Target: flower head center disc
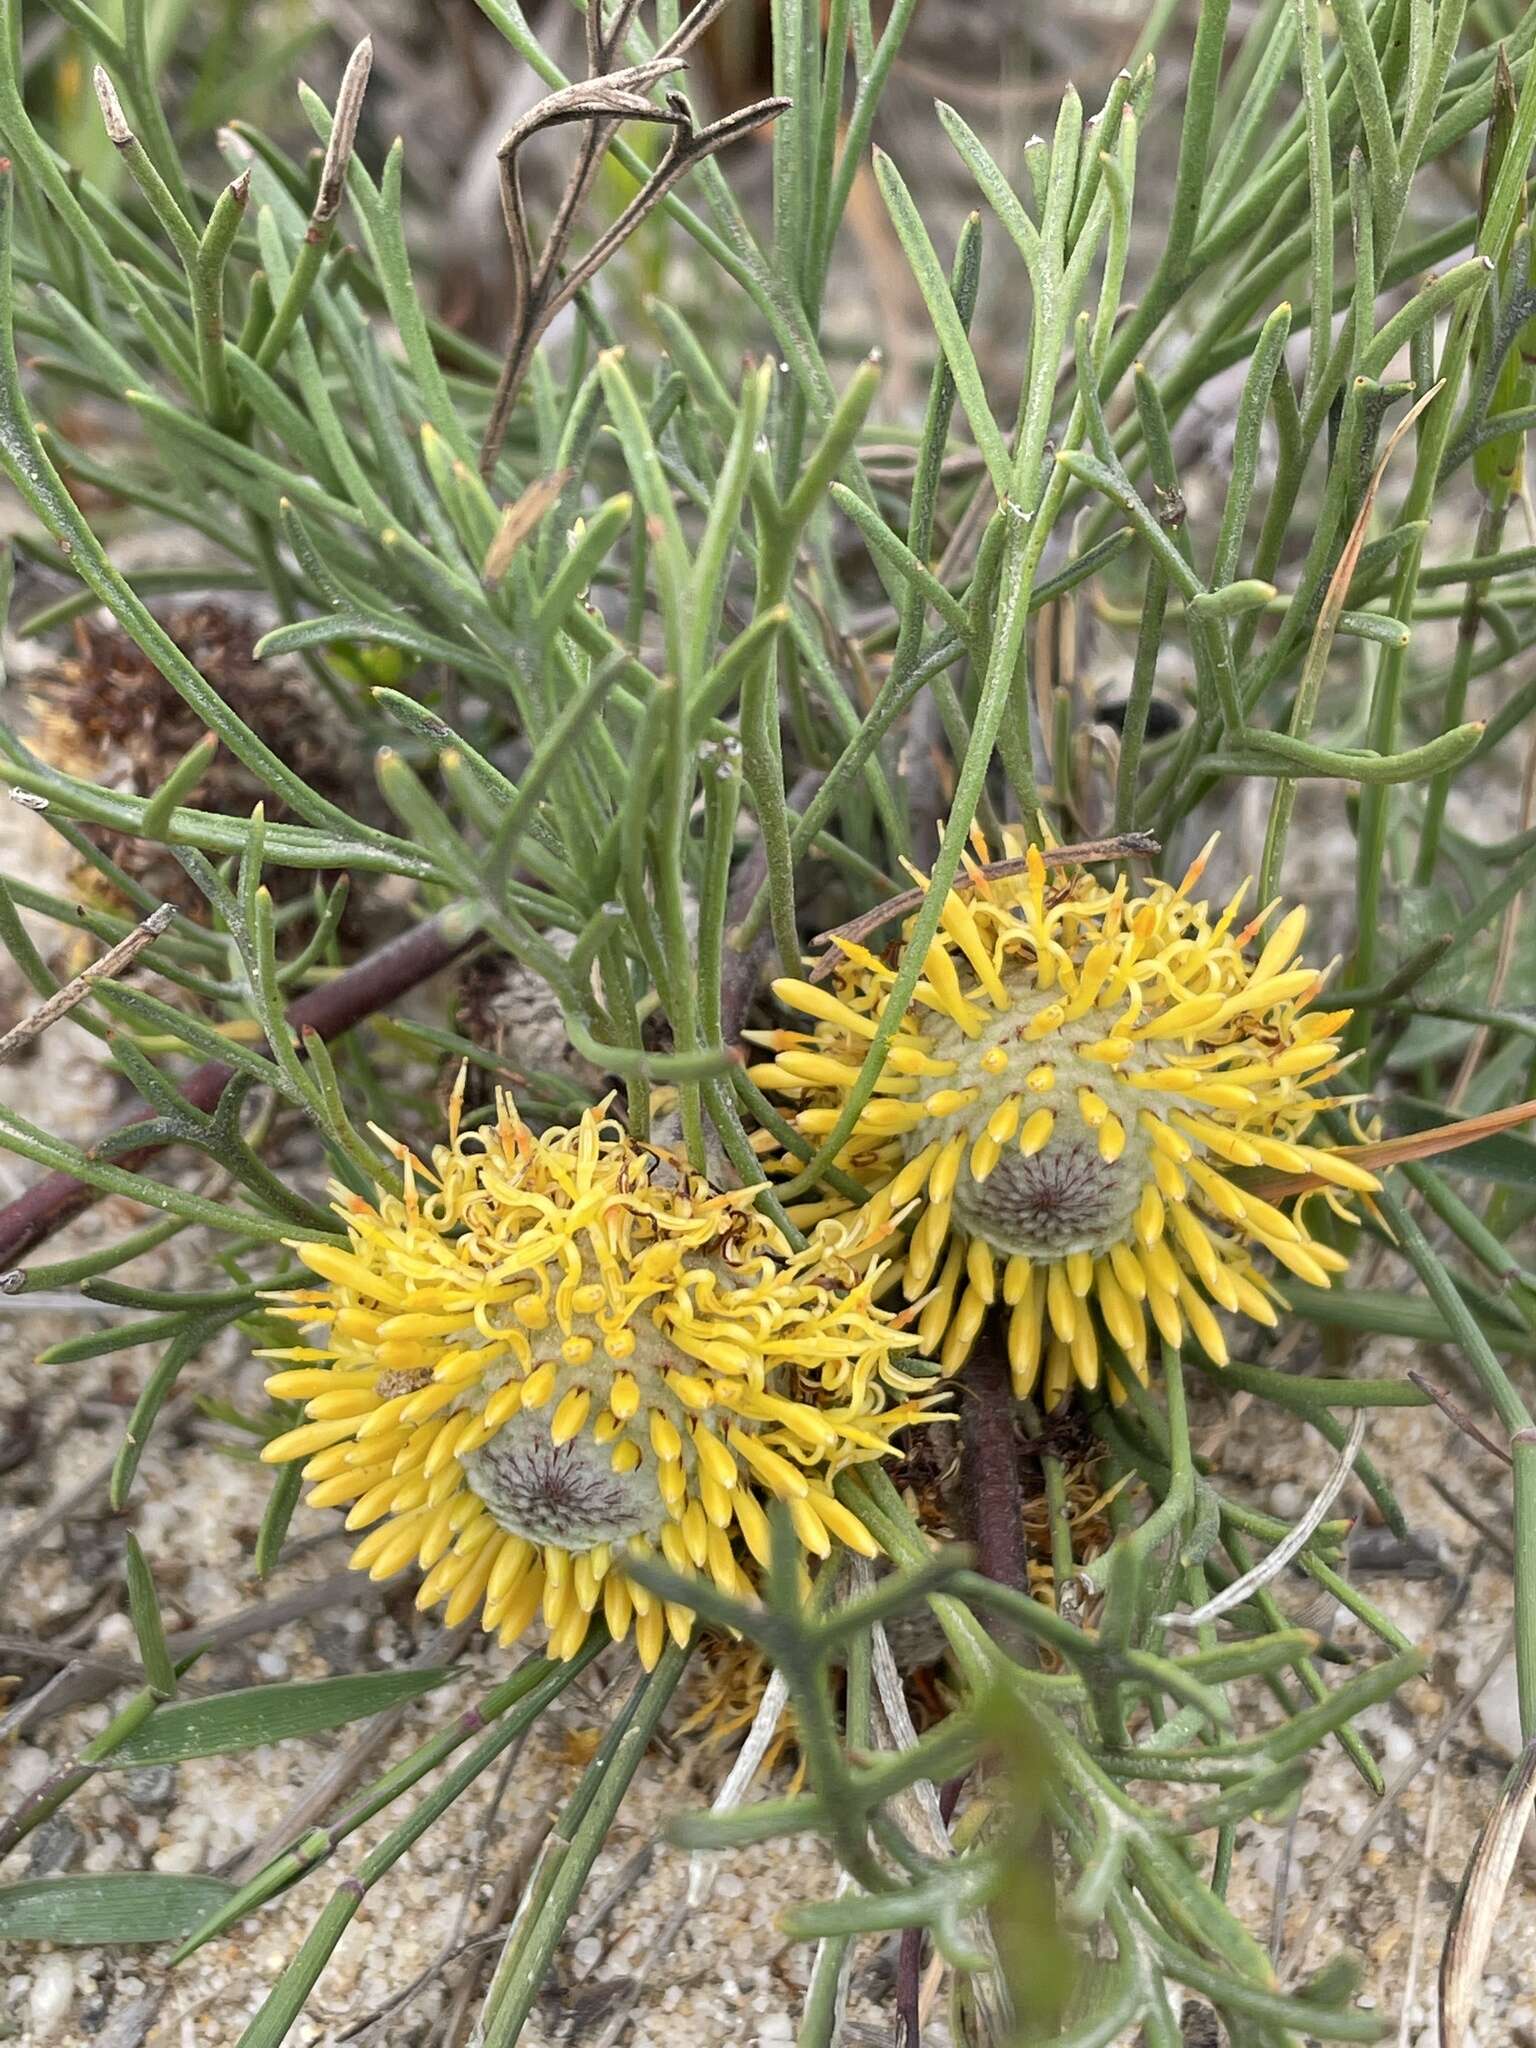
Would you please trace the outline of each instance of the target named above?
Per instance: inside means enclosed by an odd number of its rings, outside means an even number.
[[[547,1414],[524,1411],[512,1418],[488,1443],[462,1457],[465,1479],[500,1525],[529,1541],[577,1551],[639,1535],[657,1535],[666,1513],[652,1460],[644,1460],[629,1473],[614,1469],[609,1448],[595,1443],[588,1432],[560,1444],[552,1442]]]
[[[1055,999],[1027,984],[1018,990],[1015,1004],[974,1040],[946,1021],[933,1035],[935,1053],[958,1066],[952,1079],[924,1084],[924,1098],[946,1088],[975,1096],[965,1106],[906,1135],[903,1147],[910,1157],[934,1141],[966,1141],[950,1201],[956,1223],[1003,1254],[1046,1263],[1079,1252],[1097,1256],[1129,1237],[1143,1189],[1152,1176],[1149,1142],[1139,1122],[1139,1092],[1112,1067],[1083,1057],[1082,1048],[1103,1038],[1103,1020],[1090,1015],[1031,1039],[1029,1026]],[[1147,1062],[1139,1048],[1124,1064],[1131,1070]],[[1007,1131],[1000,1141],[984,1145],[989,1131]],[[1117,1135],[1114,1145],[1104,1143],[1106,1126]]]
[[[544,1360],[535,1346],[533,1380],[541,1368],[556,1367],[551,1387],[540,1401],[511,1415],[484,1444],[460,1456],[466,1483],[503,1527],[531,1542],[577,1551],[638,1536],[655,1538],[669,1517],[657,1457],[650,1436],[653,1415],[671,1424],[685,1471],[692,1469],[693,1455],[683,1408],[665,1384],[665,1371],[687,1363],[643,1316],[628,1326],[634,1347],[616,1362],[601,1347],[602,1332],[589,1317],[573,1318],[575,1342],[591,1354],[580,1365],[562,1362],[559,1350]],[[621,1401],[627,1417],[614,1428],[615,1383],[621,1374],[632,1384],[635,1405]],[[560,1417],[573,1415],[574,1427],[561,1429]],[[606,1411],[607,1428],[593,1428]]]

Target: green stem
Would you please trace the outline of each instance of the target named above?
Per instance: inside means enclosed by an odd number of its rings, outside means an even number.
[[[688,1661],[689,1649],[668,1641],[654,1671],[642,1678],[608,1733],[566,1809],[533,1882],[538,1897],[526,1906],[505,1948],[481,2013],[482,2048],[513,2048],[546,1979],[553,1957],[592,1867],[609,1836],[619,1810]]]
[[[1439,720],[1443,732],[1464,718],[1474,650],[1490,585],[1480,576],[1468,575],[1458,624],[1456,644]],[[1454,774],[1449,770],[1435,777],[1427,787],[1413,882],[1426,888],[1435,874],[1443,822]],[[1507,500],[1493,496],[1484,503],[1479,520],[1472,563],[1461,565],[1469,569],[1481,562],[1496,561],[1507,514]]]

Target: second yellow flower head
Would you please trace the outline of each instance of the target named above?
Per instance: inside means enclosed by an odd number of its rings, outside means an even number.
[[[1244,888],[1215,916],[1189,896],[1206,864],[1203,855],[1176,886],[1154,880],[1134,894],[1123,879],[1110,889],[1011,837],[1005,853],[1025,863],[1020,874],[990,878],[977,867],[949,895],[912,1004],[890,1044],[877,1083],[837,1163],[871,1189],[870,1222],[904,1215],[912,1227],[901,1279],[906,1299],[921,1303],[919,1341],[950,1373],[961,1367],[994,1303],[1008,1312],[1008,1347],[1017,1391],[1031,1392],[1044,1368],[1046,1399],[1100,1378],[1102,1329],[1141,1378],[1147,1374],[1149,1324],[1174,1345],[1189,1331],[1218,1365],[1228,1354],[1212,1305],[1271,1323],[1276,1319],[1256,1250],[1318,1287],[1346,1262],[1292,1214],[1243,1183],[1243,1169],[1315,1176],[1335,1188],[1370,1191],[1374,1177],[1333,1150],[1304,1142],[1341,1064],[1338,1034],[1350,1012],[1310,1010],[1323,978],[1298,960],[1305,912],[1238,925]],[[899,966],[847,941],[829,987],[789,978],[775,984],[780,1000],[814,1019],[812,1029],[757,1034],[776,1057],[754,1070],[759,1083],[794,1098],[796,1128],[815,1141],[833,1130],[880,1021]]]

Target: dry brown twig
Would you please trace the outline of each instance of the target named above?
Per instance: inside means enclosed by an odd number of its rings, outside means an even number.
[[[1485,1968],[1536,1799],[1536,1741],[1528,1742],[1504,1783],[1481,1830],[1452,1909],[1441,1960],[1439,1987],[1440,2039],[1445,2048],[1468,2048],[1476,2019]]]
[[[686,53],[726,4],[726,0],[703,0],[649,60],[620,68],[614,64],[638,9],[639,0],[624,0],[605,28],[596,0],[585,9],[588,79],[547,95],[507,133],[498,150],[501,199],[513,266],[513,309],[510,340],[481,446],[480,473],[487,478],[496,466],[515,399],[540,337],[690,168],[783,111],[791,102],[781,97],[769,97],[698,129],[683,95],[670,91],[663,106],[645,96],[660,79],[682,68]],[[629,203],[569,269],[564,266],[578,218],[618,128],[630,119],[665,125],[673,131],[663,158]],[[530,141],[548,129],[573,123],[587,124],[579,151],[538,256],[534,255],[520,183],[519,156]]]
[[[97,983],[115,976],[129,965],[167,929],[177,913],[174,904],[161,904],[111,949],[62,986],[0,1038],[0,1065],[15,1057],[53,1024],[85,1000]]]
[[[476,942],[476,934],[446,911],[392,940],[329,981],[299,997],[288,1013],[288,1023],[302,1043],[308,1031],[329,1040],[447,967]],[[8,1267],[102,1197],[100,1191],[60,1169],[44,1176],[0,1209],[0,1268]],[[182,1092],[197,1109],[213,1110],[232,1078],[232,1069],[216,1060],[199,1067],[182,1085]],[[167,1142],[158,1136],[131,1151],[112,1154],[116,1164],[136,1171]],[[0,1270],[0,1294],[13,1292],[23,1284],[22,1278]],[[93,1155],[112,1141],[110,1130],[91,1149]]]
[[[1513,1460],[1510,1451],[1490,1437],[1472,1417],[1460,1406],[1448,1392],[1417,1370],[1409,1370],[1407,1379],[1428,1396],[1458,1430],[1507,1467],[1512,1466]]]

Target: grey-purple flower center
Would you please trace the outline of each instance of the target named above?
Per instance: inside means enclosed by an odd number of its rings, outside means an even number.
[[[615,1471],[610,1446],[597,1444],[587,1430],[559,1445],[552,1441],[547,1410],[515,1414],[487,1443],[461,1457],[467,1482],[500,1525],[532,1542],[577,1551],[639,1535],[657,1535],[667,1515],[656,1477],[654,1458],[646,1454],[633,1471]]]
[[[1127,1233],[1141,1189],[1137,1179],[1102,1159],[1092,1133],[1062,1131],[1037,1155],[1023,1158],[1015,1148],[1006,1151],[982,1184],[963,1173],[955,1189],[954,1211],[963,1228],[1002,1251],[1036,1258],[1059,1257],[1078,1250],[1098,1251]]]

